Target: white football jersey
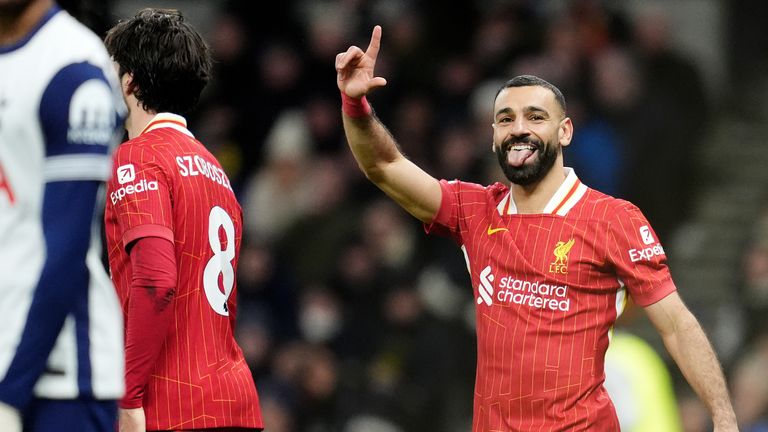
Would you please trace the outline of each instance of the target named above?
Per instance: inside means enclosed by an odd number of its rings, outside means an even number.
[[[44,215],[45,199],[67,199],[45,196],[46,185],[55,182],[106,181],[111,171],[111,152],[120,137],[125,110],[113,65],[101,41],[95,34],[55,5],[34,30],[25,38],[12,46],[0,46],[0,383],[14,372],[12,364],[20,349],[36,346],[34,341],[21,343],[50,317],[43,311],[36,311],[32,305],[46,261],[58,258],[47,254],[49,244],[72,227],[57,225],[58,215]],[[114,288],[101,260],[101,235],[97,223],[104,203],[97,201],[91,220],[81,221],[91,226],[90,244],[85,264],[56,280],[57,288],[66,289],[73,284],[87,284],[87,295],[77,299],[74,310],[68,313],[40,379],[35,383],[34,394],[42,398],[65,399],[93,396],[97,399],[116,399],[122,396],[124,387],[124,355],[122,315]],[[44,227],[43,219],[54,221]]]

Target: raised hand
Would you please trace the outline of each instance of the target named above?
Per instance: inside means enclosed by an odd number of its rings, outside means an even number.
[[[335,66],[337,73],[337,84],[339,89],[348,96],[352,98],[359,98],[366,95],[373,89],[385,86],[387,82],[383,77],[374,77],[374,69],[379,52],[382,30],[378,25],[374,27],[369,45],[365,53],[358,46],[350,46],[346,52],[339,53],[336,57]]]

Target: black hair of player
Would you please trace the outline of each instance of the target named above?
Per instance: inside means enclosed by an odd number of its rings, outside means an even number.
[[[138,101],[145,110],[155,112],[168,112],[182,114],[191,112],[198,102],[201,94],[210,79],[213,62],[210,49],[201,36],[184,18],[179,10],[146,8],[140,11],[132,18],[120,21],[107,32],[105,39],[106,48],[113,60],[118,64],[120,78],[126,73],[132,74],[133,91]]]
[[[519,75],[505,82],[497,91],[494,100],[494,102],[503,89],[514,87],[523,87],[536,86],[545,88],[551,91],[554,95],[556,101],[562,110],[564,115],[566,112],[566,103],[565,98],[560,90],[556,86],[541,78],[531,75]]]

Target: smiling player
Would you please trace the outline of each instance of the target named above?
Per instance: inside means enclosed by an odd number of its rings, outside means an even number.
[[[403,156],[395,140],[375,115],[365,96],[372,90],[386,85],[386,80],[373,74],[380,45],[381,28],[376,26],[366,52],[354,46],[336,56],[337,84],[341,92],[344,127],[351,151],[367,177],[411,214],[425,223],[428,232],[451,236],[464,252],[476,297],[478,356],[474,400],[473,431],[619,431],[617,415],[604,386],[604,355],[609,343],[609,332],[623,308],[627,294],[644,309],[663,337],[664,343],[696,392],[708,406],[717,432],[738,430],[720,365],[700,325],[680,299],[670,275],[663,249],[645,217],[632,203],[610,197],[584,185],[573,170],[563,166],[562,149],[570,144],[574,128],[562,93],[553,85],[535,76],[518,76],[504,83],[494,99],[493,150],[510,184],[479,185],[460,181],[437,180]]]

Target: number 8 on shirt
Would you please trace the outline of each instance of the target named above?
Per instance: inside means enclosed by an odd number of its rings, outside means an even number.
[[[108,186],[108,201],[105,215],[110,264],[112,275],[126,315],[131,302],[131,276],[134,272],[127,249],[135,240],[148,237],[166,239],[174,244],[177,273],[175,300],[170,304],[173,310],[162,348],[144,389],[142,402],[146,415],[148,430],[180,427],[192,429],[219,427],[223,425],[257,426],[261,423],[256,392],[250,371],[234,338],[235,310],[235,275],[242,233],[242,212],[225,173],[217,161],[187,128],[184,117],[160,112],[139,136],[119,146],[114,159],[115,172]],[[131,397],[130,381],[127,387]]]

